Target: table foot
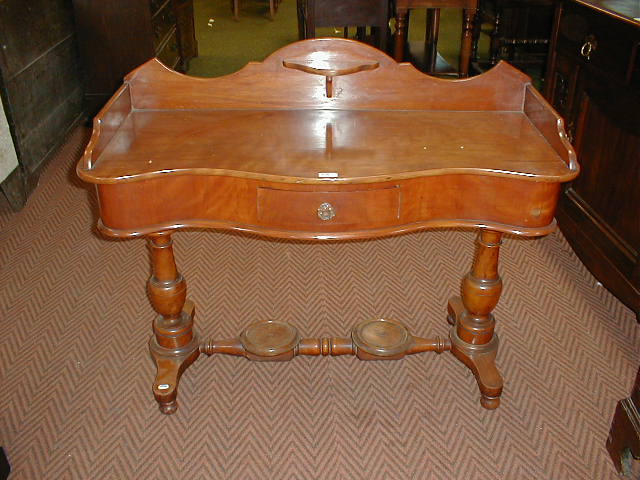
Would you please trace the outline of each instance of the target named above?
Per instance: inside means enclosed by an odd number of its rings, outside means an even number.
[[[187,346],[193,349],[187,353],[180,353],[175,351],[167,353],[163,352],[164,349],[157,344],[153,336],[150,341],[150,349],[152,358],[157,367],[157,371],[153,387],[153,393],[156,400],[158,402],[160,411],[165,414],[172,414],[176,412],[177,408],[177,397],[179,381],[182,374],[199,356],[199,347],[196,336],[191,344]]]
[[[181,375],[198,357],[200,353],[199,346],[199,341],[195,333],[190,342],[183,346],[172,348],[163,347],[158,342],[156,335],[152,336],[149,343],[150,353],[157,369],[156,376],[152,387],[154,396],[159,405],[160,411],[164,414],[174,414],[178,408],[177,399],[178,387]],[[173,328],[177,330],[192,325],[194,311],[192,302],[186,302],[185,307],[181,315],[181,321]]]
[[[498,348],[498,337],[495,333],[489,344],[475,345],[469,344],[461,340],[457,334],[456,327],[452,327],[450,335],[451,343],[451,350],[454,355],[472,371],[477,381],[481,395],[480,403],[485,408],[490,410],[495,409],[500,405],[500,399],[503,387],[503,380],[495,364],[495,360]]]

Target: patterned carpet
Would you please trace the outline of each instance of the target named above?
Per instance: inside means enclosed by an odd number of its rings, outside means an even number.
[[[473,375],[449,353],[416,355],[397,362],[361,362],[351,357],[326,358],[300,357],[284,364],[252,363],[240,358],[216,356],[198,360],[182,378],[177,415],[161,416],[150,393],[154,370],[146,350],[153,314],[144,289],[149,270],[144,240],[115,241],[102,238],[95,232],[96,204],[91,190],[75,179],[74,167],[88,134],[79,128],[52,161],[26,208],[15,215],[0,208],[0,329],[0,438],[14,470],[10,479],[489,479],[584,480],[617,478],[604,446],[616,402],[627,395],[635,376],[640,343],[635,317],[593,279],[558,232],[540,240],[506,239],[502,254],[503,298],[495,312],[502,344],[497,361],[506,381],[502,405],[496,412],[481,409]],[[260,237],[193,230],[175,235],[176,256],[197,307],[197,327],[202,336],[229,337],[254,320],[276,318],[292,322],[306,336],[345,335],[360,320],[386,315],[404,321],[416,335],[446,335],[445,304],[468,268],[474,234],[461,231],[434,231],[361,242],[322,244],[265,240]]]

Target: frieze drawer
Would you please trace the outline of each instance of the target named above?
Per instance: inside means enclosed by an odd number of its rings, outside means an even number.
[[[354,191],[304,191],[258,188],[257,197],[257,214],[259,223],[276,228],[283,228],[295,230],[331,229],[344,227],[368,229],[389,226],[397,223],[400,215],[400,186],[390,186],[389,187]]]

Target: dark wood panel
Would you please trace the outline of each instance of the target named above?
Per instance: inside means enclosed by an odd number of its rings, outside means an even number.
[[[65,41],[59,44],[49,52],[46,56],[42,56],[19,74],[6,82],[5,86],[12,108],[12,120],[16,126],[14,132],[18,142],[22,144],[32,131],[37,128],[66,101],[69,96],[80,87],[80,73],[77,52],[73,37],[68,37]]]
[[[0,44],[4,47],[0,56],[0,90],[18,158],[19,165],[0,186],[14,209],[20,208],[37,184],[38,176],[48,157],[64,140],[66,132],[80,120],[82,113],[80,100],[82,87],[73,19],[72,0],[35,0],[27,2],[16,0],[0,1]]]
[[[70,128],[81,120],[82,102],[82,88],[77,88],[66,98],[61,100],[60,104],[56,108],[41,119],[40,123],[33,128],[22,144],[22,163],[29,173],[36,172],[43,164],[46,157],[54,151],[63,141]]]
[[[640,83],[637,76],[640,39],[640,22],[602,8],[599,2],[591,3],[587,0],[566,0],[558,4],[545,94],[565,119],[568,134],[574,145],[582,168],[580,176],[566,189],[559,206],[558,218],[561,229],[580,258],[594,275],[616,296],[640,316],[640,188],[640,110]],[[625,3],[613,0],[607,3],[609,10]]]
[[[6,78],[10,78],[48,52],[51,47],[73,35],[74,30],[71,0],[31,0],[27,2],[23,0],[5,0],[0,3],[0,34],[2,38],[4,66],[2,71]]]
[[[640,177],[640,115],[638,109],[640,98],[632,95],[616,97],[610,89],[597,85],[592,89],[587,85],[583,85],[578,122],[580,129],[575,140],[575,146],[583,169],[581,175],[572,184],[573,190],[586,202],[593,213],[606,221],[611,233],[610,240],[618,245],[618,249],[631,259],[637,257],[640,244],[640,191],[638,184]]]
[[[160,58],[167,66],[182,71],[186,70],[189,60],[197,54],[193,14],[193,0],[112,0],[108,2],[97,2],[93,0],[73,0],[81,56],[86,78],[86,111],[91,117],[101,108],[122,83],[125,75],[146,61],[154,57]]]
[[[124,2],[101,2],[97,3],[93,0],[74,0],[76,23],[81,55],[86,78],[86,86],[88,93],[110,97],[122,82],[124,75],[155,55],[152,40],[153,36],[149,3],[144,1]]]

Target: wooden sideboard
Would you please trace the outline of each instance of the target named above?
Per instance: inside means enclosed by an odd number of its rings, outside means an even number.
[[[451,351],[477,378],[482,407],[494,410],[500,403],[503,381],[494,361],[499,348],[493,313],[503,287],[497,265],[502,233],[539,237],[555,229],[554,215],[561,184],[576,178],[580,169],[559,117],[531,84],[530,78],[504,62],[484,74],[466,80],[446,81],[421,74],[409,64],[399,63],[375,48],[345,39],[327,38],[298,42],[278,50],[261,63],[253,63],[231,75],[209,79],[196,79],[174,73],[153,59],[127,76],[124,84],[95,119],[92,138],[76,170],[82,180],[96,185],[100,209],[99,228],[104,234],[117,237],[147,236],[151,252],[153,274],[148,283],[149,298],[158,314],[149,346],[157,371],[152,391],[163,414],[176,412],[179,377],[200,355],[229,354],[260,361],[286,361],[298,355],[354,355],[363,360],[396,360],[413,353]],[[293,325],[275,319],[250,324],[238,338],[200,341],[194,327],[194,303],[187,298],[187,284],[176,265],[171,237],[174,231],[189,228],[227,229],[275,237],[322,241],[362,239],[419,230],[456,226],[480,230],[470,272],[461,282],[461,297],[453,296],[448,303],[449,339],[415,337],[396,319],[377,318],[356,324],[349,337],[302,337]]]
[[[568,134],[581,161],[582,174],[566,187],[560,201],[557,216],[561,229],[578,256],[600,282],[638,315],[640,311],[640,88],[640,20],[640,4],[636,0],[604,1],[567,0],[559,3],[557,8],[545,92],[546,97],[565,119]]]
[[[19,0],[0,1],[0,44],[2,48],[0,56],[0,94],[13,142],[18,160],[18,166],[11,171],[3,172],[9,175],[0,184],[0,189],[15,211],[23,207],[28,197],[38,184],[40,174],[50,156],[64,142],[66,133],[82,120],[82,80],[71,3],[55,1],[37,0],[26,2]]]
[[[108,2],[98,2],[91,0],[73,0],[80,53],[85,73],[86,88],[85,93],[86,109],[89,114],[94,114],[113,94],[121,84],[125,75],[137,66],[152,58],[156,57],[169,67],[180,71],[186,71],[190,59],[198,55],[193,16],[193,0],[112,0]]]

